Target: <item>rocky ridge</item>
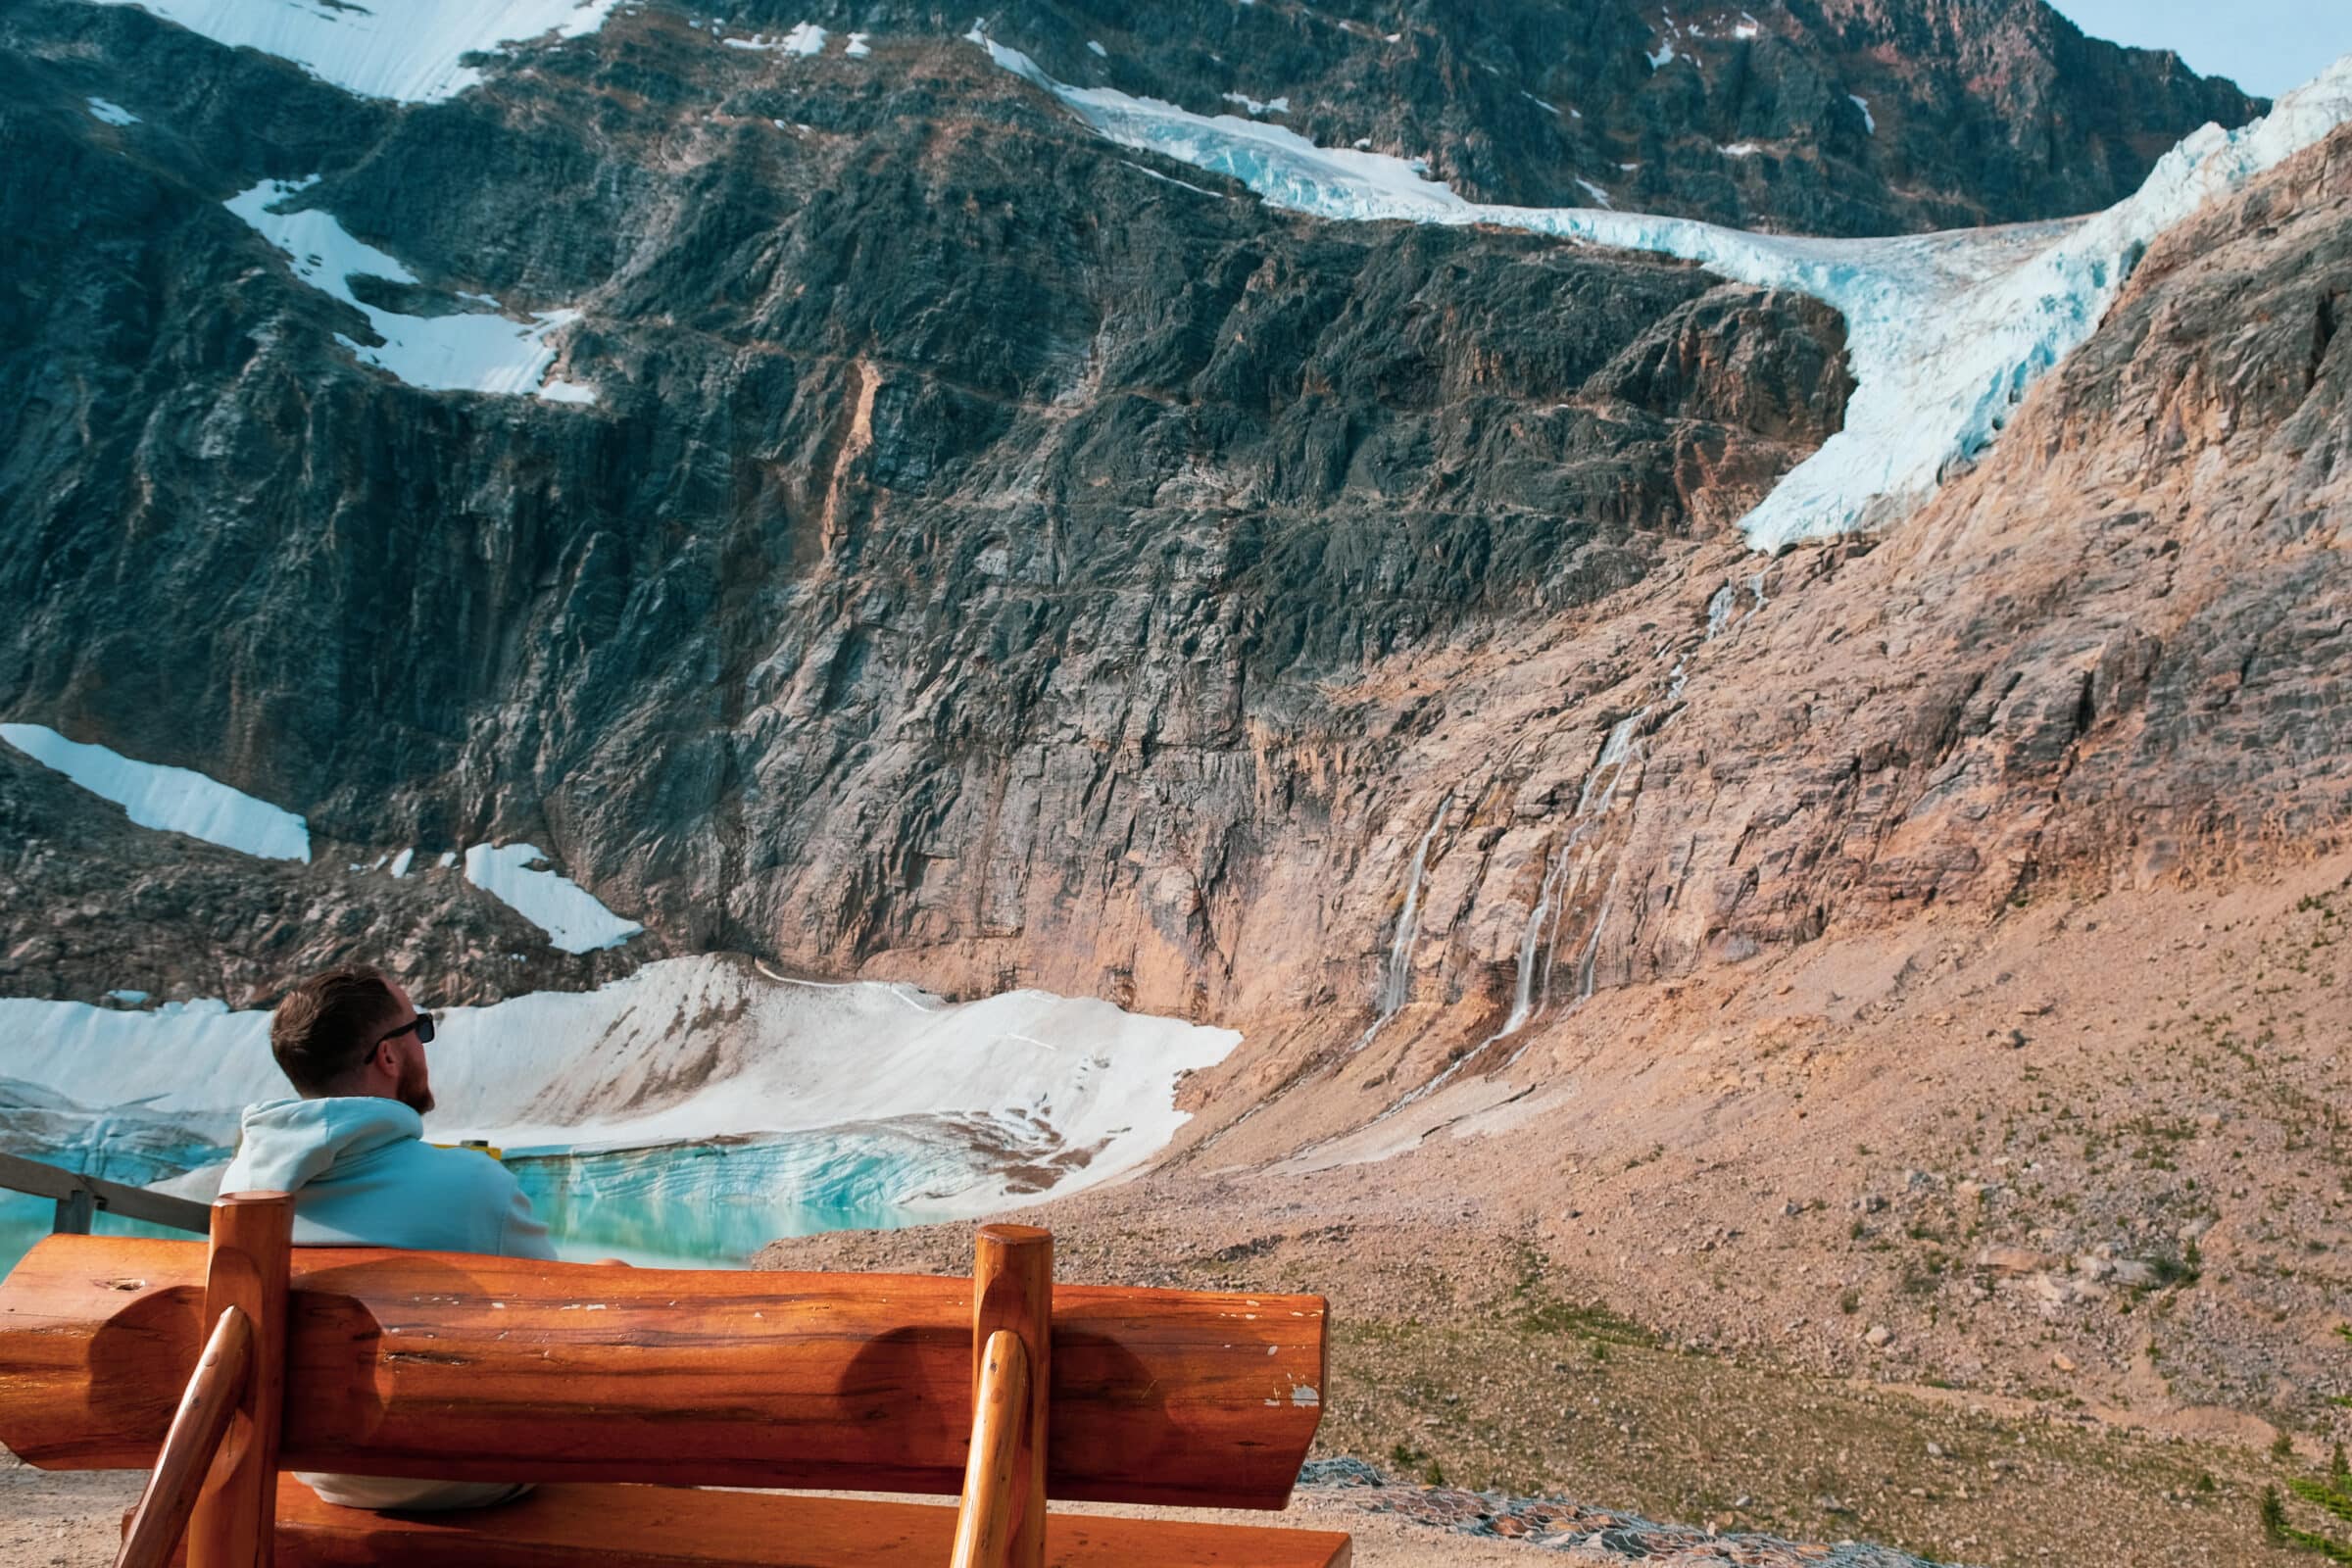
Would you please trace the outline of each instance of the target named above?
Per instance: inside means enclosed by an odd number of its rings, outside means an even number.
[[[1399,767],[1445,708],[1377,694],[1401,656],[1577,618],[1734,518],[1837,424],[1844,393],[1837,321],[1811,303],[1719,285],[1689,269],[1498,235],[1308,225],[1100,146],[941,30],[806,58],[734,48],[665,11],[622,12],[591,39],[518,50],[487,86],[454,102],[407,109],[352,98],[256,54],[231,54],[133,11],[54,1],[13,19],[27,182],[11,220],[27,241],[7,366],[27,410],[0,481],[21,525],[0,568],[36,607],[0,662],[18,708],[304,807],[328,855],[522,835],[681,948],[736,947],[819,970],[906,972],[957,993],[1024,982],[1290,1028],[1350,1011],[1373,979],[1409,829],[1391,816]],[[564,348],[565,371],[610,383],[595,410],[416,393],[333,353],[349,313],[292,279],[217,203],[255,180],[325,176],[299,197],[418,268],[406,309],[590,301]],[[1915,26],[1863,9],[1807,19],[1770,8],[1738,53],[1752,82],[1900,33],[1928,104],[1988,48],[1956,12]],[[2109,52],[2138,124],[2106,159],[2125,179],[2194,116],[2250,108],[2153,60]],[[1334,103],[1418,102],[1355,67],[1361,31],[1277,9],[1230,24],[1293,28]],[[2068,29],[2013,6],[2011,65],[2034,76]],[[1946,171],[1988,213],[2020,199],[1995,160]],[[1562,712],[1624,676],[1620,649],[1566,676]],[[1136,87],[1197,97],[1199,71],[1157,49]],[[1521,874],[1505,859],[1482,919],[1520,925]],[[12,984],[73,994],[96,977],[68,968],[20,969]],[[1076,10],[1026,17],[1050,44],[1104,21]],[[1474,53],[1501,12],[1428,23]],[[140,119],[113,126],[81,106],[100,83]],[[1711,211],[1707,182],[1682,172],[1663,204]],[[1617,52],[1635,23],[1619,19],[1577,46]],[[1891,188],[1848,169],[1841,190]]]

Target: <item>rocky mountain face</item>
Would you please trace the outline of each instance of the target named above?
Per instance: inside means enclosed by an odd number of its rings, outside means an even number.
[[[568,955],[550,948],[544,933],[466,879],[462,870],[426,861],[401,880],[370,873],[366,865],[341,862],[316,867],[256,858],[132,825],[122,812],[8,748],[0,747],[0,906],[11,911],[4,956],[12,994],[93,1001],[110,991],[143,994],[111,999],[134,1007],[159,992],[257,1005],[273,1000],[288,978],[359,956],[400,974],[431,976],[435,997],[455,1005],[534,990],[582,990],[660,951],[659,938],[639,941],[640,952]]]
[[[348,881],[344,862],[525,835],[672,949],[734,948],[824,971],[906,973],[961,993],[1029,982],[1253,1026],[1267,1042],[1355,1033],[1377,1011],[1412,847],[1427,833],[1448,993],[1508,1001],[1547,868],[1613,726],[1656,698],[1635,680],[1704,625],[1688,564],[1838,422],[1848,386],[1834,314],[1671,264],[1491,232],[1323,226],[1275,215],[1221,180],[1103,145],[956,34],[970,20],[886,9],[817,19],[871,29],[858,54],[754,47],[797,19],[626,10],[590,36],[511,50],[477,91],[425,106],[371,101],[124,8],[40,0],[0,17],[10,263],[0,276],[0,397],[18,411],[0,454],[0,583],[24,611],[0,639],[8,713],[214,775],[309,815],[322,867],[259,878],[221,938],[353,906],[348,941],[435,954],[437,904]],[[1592,155],[1645,163],[1642,205],[1838,232],[2062,212],[2109,199],[2183,129],[2253,106],[2161,58],[2092,46],[2034,5],[1789,7],[1667,21],[1625,8],[1432,8],[1374,24],[1272,2],[1251,8],[1028,9],[991,23],[1060,69],[1216,108],[1228,58],[1316,138],[1371,138],[1489,194],[1557,200]],[[317,177],[289,200],[399,258],[410,278],[354,277],[357,301],[411,317],[576,307],[558,370],[601,389],[592,407],[416,388],[354,360],[375,333],[222,205],[261,183]],[[28,902],[0,951],[10,990],[70,997],[110,987],[123,942],[59,938]],[[1550,684],[1523,710],[1478,709],[1456,674],[1532,635],[1551,641]],[[1648,963],[1690,963],[1802,935],[1823,917],[1795,906],[1689,928]],[[511,988],[504,932],[485,928],[445,984],[468,997]],[[195,854],[154,905],[160,923],[217,894]],[[260,984],[267,958],[189,966],[188,985]],[[45,839],[55,794],[26,800],[26,844]],[[1878,135],[1834,127],[1865,87]],[[1468,748],[1475,770],[1433,779],[1428,760]],[[1833,550],[1774,573],[1791,583],[1843,558]],[[1782,147],[1734,158],[1710,150],[1732,135]],[[2032,143],[1974,147],[1996,122]]]
[[[2039,0],[1799,0],[1756,6],[1638,3],[1310,5],[1200,0],[1155,7],[1026,0],[983,19],[1062,81],[1163,99],[1200,113],[1246,114],[1331,147],[1366,146],[1427,160],[1431,172],[1472,200],[1534,206],[1608,206],[1785,232],[1857,235],[2007,222],[2099,210],[2128,195],[2184,130],[2209,121],[2239,125],[2261,107],[2227,82],[2197,78],[2175,59],[2089,39]],[[937,11],[913,25],[952,32],[969,24],[961,11]],[[869,25],[864,8],[848,8],[841,25]]]
[[[122,6],[27,0],[0,12],[0,715],[206,773],[308,816],[318,863],[265,862],[150,831],[0,749],[0,993],[93,1000],[118,987],[261,1004],[290,972],[344,955],[394,962],[436,1004],[599,982],[650,956],[710,950],[971,996],[1028,984],[1241,1028],[1246,1044],[1186,1087],[1191,1123],[1163,1171],[1093,1211],[1118,1235],[1183,1195],[1217,1205],[1235,1250],[1399,1205],[1450,1236],[1471,1216],[1674,1332],[1843,1374],[1865,1368],[2038,1397],[2078,1365],[2142,1411],[2218,1404],[2319,1418],[2344,1284],[2326,1258],[2346,1160],[2332,1026],[2352,755],[2345,294],[2352,289],[2352,133],[2340,133],[2156,243],[2096,334],[2034,389],[1980,465],[1885,532],[1753,556],[1735,522],[1843,423],[1854,387],[1836,313],[1679,264],[1489,228],[1323,223],[1275,212],[1224,177],[1104,142],[924,7],[613,11],[599,30],[487,56],[479,88],[430,104],[375,101]],[[2056,216],[2114,200],[2181,133],[2255,106],[2169,60],[2097,46],[2024,0],[1812,0],[1685,15],[1611,4],[1348,7],[1019,4],[983,20],[1054,74],[1423,160],[1467,195],[1618,206],[1839,235]],[[572,401],[421,387],[376,367],[378,321],[442,322],[576,310],[548,340]],[[528,839],[648,936],[575,959],[436,858],[484,840]],[[1347,1249],[1379,1275],[1424,1231],[1366,1223]],[[425,869],[402,882],[359,868],[407,848]],[[256,232],[265,181],[293,240]]]
[[[1522,916],[1548,900],[1551,921],[1537,952],[1559,997],[1785,956],[1825,937],[1901,926],[1931,913],[1991,917],[2126,890],[2220,883],[2329,853],[2352,818],[2352,647],[2346,644],[2352,367],[2335,329],[2352,277],[2352,133],[2343,132],[2163,239],[2098,334],[2030,398],[2023,416],[1979,470],[1884,537],[1788,552],[1769,564],[1702,543],[1680,552],[1591,616],[1518,630],[1410,662],[1412,674],[1359,690],[1376,729],[1406,710],[1427,736],[1399,769],[1400,790],[1446,803],[1427,844],[1410,1011],[1350,1075],[1377,1098],[1462,1063],[1465,1045],[1488,1040],[1505,1021]],[[1385,856],[1392,866],[1430,823],[1393,817]],[[1493,1069],[1520,1041],[1473,1045],[1467,1066]]]

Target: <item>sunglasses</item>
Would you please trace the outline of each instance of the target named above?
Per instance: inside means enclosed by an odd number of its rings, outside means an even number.
[[[415,1030],[419,1045],[428,1045],[435,1039],[435,1025],[433,1017],[428,1013],[419,1012],[410,1021],[379,1037],[375,1044],[379,1045]]]

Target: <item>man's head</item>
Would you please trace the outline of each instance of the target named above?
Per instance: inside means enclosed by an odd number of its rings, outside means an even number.
[[[432,1018],[417,1012],[404,989],[372,966],[347,964],[308,977],[290,990],[273,1012],[270,1032],[272,1053],[281,1069],[301,1098],[370,1097],[398,1100],[422,1114],[434,1108],[424,1046],[432,1037]]]

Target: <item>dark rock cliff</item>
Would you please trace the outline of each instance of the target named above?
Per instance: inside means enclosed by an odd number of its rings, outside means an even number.
[[[1474,200],[1540,206],[1591,206],[1595,188],[1618,207],[1791,232],[1864,234],[2013,221],[2098,210],[2131,193],[2156,158],[2200,122],[2242,123],[2261,107],[2227,82],[2196,77],[2175,57],[2090,39],[2040,0],[1773,0],[1753,5],[1568,0],[1498,5],[1480,0],[1420,0],[1412,5],[1200,0],[1141,7],[1116,0],[1015,0],[979,14],[991,33],[1029,52],[1059,80],[1164,99],[1200,113],[1252,114],[1328,146],[1358,144],[1429,161],[1432,172]],[[780,30],[807,16],[835,26],[955,34],[973,24],[970,8],[764,3],[729,12],[733,24]]]
[[[1362,1028],[1412,843],[1453,792],[1432,877],[1450,996],[1505,1008],[1529,913],[1609,728],[1645,705],[1704,616],[1691,563],[1842,416],[1842,327],[1812,302],[1725,284],[1693,269],[1499,233],[1320,225],[1272,214],[1218,180],[1103,146],[955,35],[971,20],[885,8],[810,16],[875,29],[868,60],[727,50],[674,10],[620,13],[594,38],[527,48],[463,99],[415,109],[358,100],[261,55],[225,51],[135,11],[37,0],[0,16],[0,221],[16,242],[0,277],[0,594],[23,610],[0,634],[0,711],[206,772],[305,812],[324,847],[317,870],[275,872],[220,936],[377,901],[350,942],[441,956],[467,996],[499,992],[501,933],[435,949],[432,900],[335,878],[382,850],[526,836],[670,949],[735,948],[836,973],[886,968],[955,991],[1032,983],[1315,1035]],[[2050,214],[2111,200],[2182,129],[2251,106],[2166,60],[2089,45],[2035,5],[1776,7],[1680,18],[1676,60],[1651,69],[1666,24],[1633,8],[1419,7],[1401,29],[1266,1],[1256,8],[1017,8],[990,23],[1058,71],[1215,109],[1226,59],[1257,62],[1234,90],[1293,97],[1301,130],[1419,153],[1475,195],[1569,201],[1591,156],[1645,165],[1638,206],[1839,232]],[[336,346],[368,333],[357,312],[305,285],[221,202],[258,181],[319,176],[309,202],[414,269],[403,311],[580,306],[564,368],[603,391],[591,409],[406,387]],[[1819,901],[1774,886],[1641,956],[1592,943],[1605,977],[1817,929]],[[66,996],[103,990],[122,944],[29,935],[39,912],[11,909],[0,987]],[[1594,85],[1553,145],[1521,124],[1566,78]],[[270,956],[191,973],[266,989]],[[1522,669],[1490,708],[1464,696],[1496,662]],[[115,128],[83,108],[98,92],[142,116]],[[204,896],[197,855],[160,915]],[[1748,160],[1714,150],[1733,136],[1774,144]],[[1578,886],[1586,925],[1607,892]]]

